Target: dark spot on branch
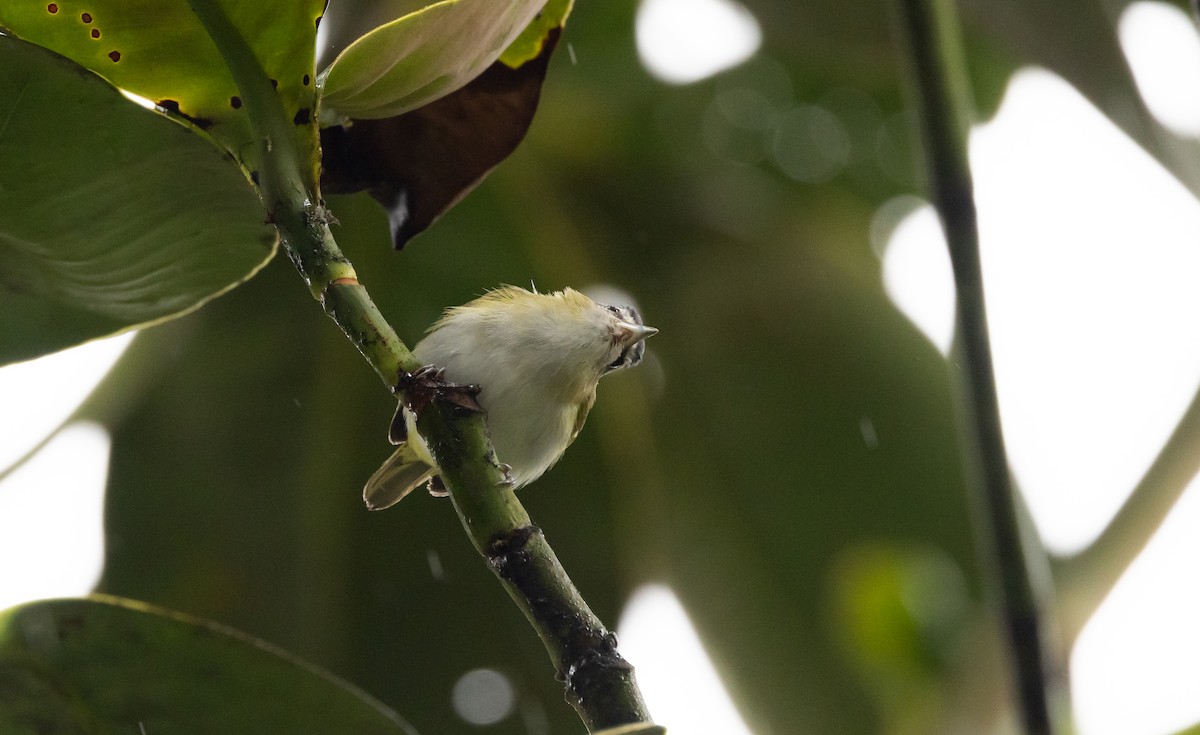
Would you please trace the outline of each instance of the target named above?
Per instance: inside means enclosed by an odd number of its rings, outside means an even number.
[[[121,52],[114,50],[108,54],[108,57],[115,63],[120,61],[121,57]]]
[[[90,32],[90,36],[94,39],[98,39],[101,37],[101,33],[99,29],[93,28]]]
[[[59,8],[56,3],[51,3],[47,5],[47,12],[50,14],[57,14]]]
[[[310,84],[311,80],[310,75],[306,74],[302,76],[302,84],[303,86],[307,86]]]
[[[278,80],[274,79],[270,79],[270,82],[273,88],[277,90],[279,85],[279,84]]]
[[[531,613],[541,628],[550,632],[555,640],[557,673],[566,686],[568,700],[574,703],[590,702],[592,711],[605,711],[609,722],[635,722],[647,718],[637,702],[628,701],[622,694],[632,685],[633,668],[618,654],[616,637],[584,610],[578,609],[556,592],[554,578],[543,570],[536,545],[544,542],[540,529],[531,524],[493,537],[485,551],[488,563],[500,577],[516,588],[528,603]]]
[[[259,185],[259,172],[256,170],[250,172],[250,177],[252,181],[255,185]]]
[[[87,24],[91,24],[93,21],[93,16],[87,12],[83,12],[80,17],[83,23]]]
[[[242,106],[242,100],[237,96],[232,96],[230,99],[230,106],[234,109],[240,109]]]
[[[300,109],[296,114],[293,119],[294,124],[299,126],[302,125],[307,125],[311,119],[311,109],[306,107]]]
[[[486,552],[488,562],[502,578],[512,580],[512,574],[516,572],[514,565],[527,561],[524,550],[531,538],[542,533],[536,525],[530,524],[493,538],[490,543]]]

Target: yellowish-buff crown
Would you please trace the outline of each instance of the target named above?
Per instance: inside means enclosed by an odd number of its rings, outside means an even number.
[[[536,304],[545,307],[547,300],[556,300],[576,315],[596,306],[589,297],[571,288],[544,294],[530,291],[517,286],[503,285],[486,292],[475,300],[459,306],[451,307],[445,310],[440,318],[429,328],[429,332],[436,331],[457,314],[485,309],[489,306],[503,306],[508,309],[525,307],[534,308]]]

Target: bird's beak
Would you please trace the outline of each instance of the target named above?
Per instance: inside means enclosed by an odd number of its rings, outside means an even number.
[[[621,342],[626,345],[632,344],[658,333],[658,329],[652,327],[621,321],[618,326],[618,334]]]

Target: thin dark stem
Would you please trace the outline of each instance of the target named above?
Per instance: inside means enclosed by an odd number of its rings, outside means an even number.
[[[1048,574],[1035,575],[1030,567],[1046,568],[1045,554],[1023,528],[1017,500],[1011,481],[1002,431],[988,333],[973,188],[968,162],[966,142],[969,129],[969,94],[963,73],[964,61],[952,4],[945,0],[900,0],[901,33],[907,49],[926,160],[931,197],[945,228],[957,290],[957,330],[954,360],[958,385],[957,394],[968,481],[979,521],[977,535],[993,595],[999,608],[1015,667],[1017,698],[1024,729],[1030,735],[1049,735],[1057,731],[1056,710],[1061,693],[1056,658],[1050,656],[1043,618],[1048,592],[1036,583],[1048,580]]]
[[[419,427],[434,456],[464,528],[474,544],[538,633],[566,690],[567,698],[591,732],[650,720],[629,664],[617,654],[615,638],[589,609],[544,538],[504,480],[493,453],[482,415],[447,400],[436,399],[420,414]],[[229,65],[257,136],[261,137],[259,181],[264,203],[288,254],[315,297],[389,387],[396,391],[401,377],[417,371],[421,366],[382,316],[332,237],[328,224],[331,219],[320,200],[310,167],[298,156],[294,130],[257,58],[214,0],[188,0]]]

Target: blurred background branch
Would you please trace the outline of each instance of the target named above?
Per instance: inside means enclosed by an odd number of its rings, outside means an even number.
[[[909,82],[914,95],[931,197],[945,230],[956,285],[957,303],[956,337],[952,354],[967,467],[967,490],[978,514],[979,547],[1013,661],[1017,697],[1025,732],[1031,735],[1058,733],[1065,714],[1060,658],[1048,642],[1046,617],[1050,590],[1044,586],[1050,578],[1031,567],[1045,567],[1046,558],[1037,540],[1023,530],[1003,437],[987,321],[974,194],[967,154],[967,139],[971,122],[971,102],[957,17],[950,0],[900,0],[899,5],[900,31],[910,68]]]
[[[1188,406],[1183,417],[1150,467],[1117,513],[1092,544],[1077,554],[1056,560],[1053,565],[1061,628],[1067,644],[1071,644],[1134,560],[1141,552],[1183,494],[1200,468],[1200,394]]]

